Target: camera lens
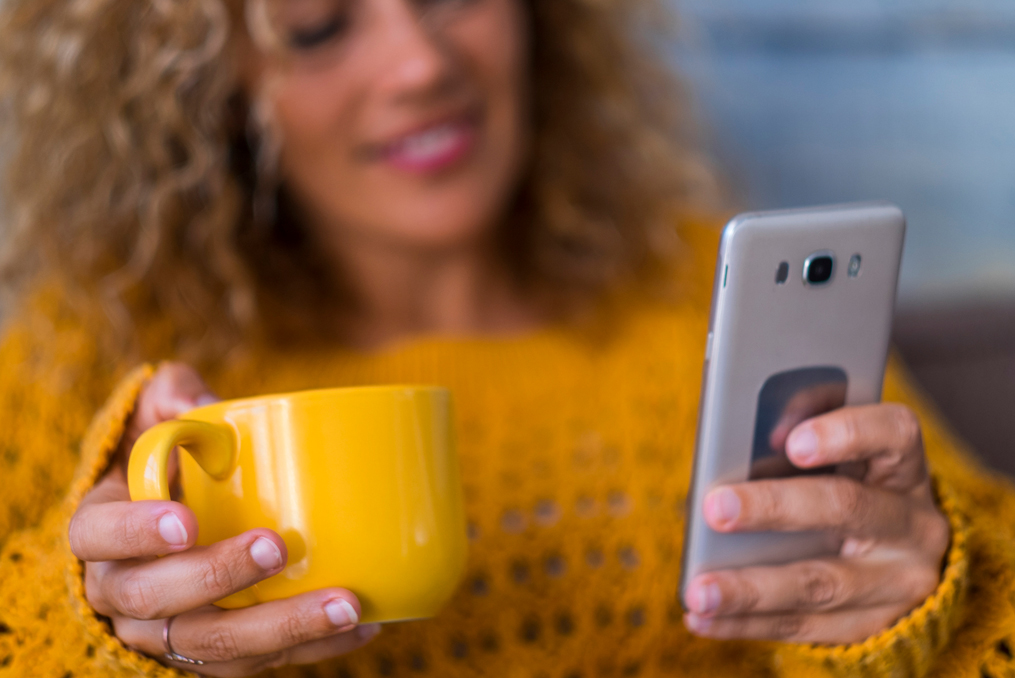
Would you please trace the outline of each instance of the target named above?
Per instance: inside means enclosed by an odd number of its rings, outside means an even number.
[[[825,254],[818,254],[809,257],[805,263],[804,270],[804,276],[807,283],[813,285],[818,285],[826,283],[831,279],[833,271],[834,263],[832,256]]]

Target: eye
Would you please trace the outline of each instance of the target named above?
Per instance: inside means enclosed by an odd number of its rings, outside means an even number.
[[[345,33],[349,23],[348,18],[343,15],[336,15],[317,23],[303,27],[294,27],[289,30],[288,44],[292,49],[300,51],[310,51],[338,38]]]

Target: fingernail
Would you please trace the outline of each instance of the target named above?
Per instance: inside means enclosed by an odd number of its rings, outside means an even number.
[[[337,627],[343,627],[357,624],[359,620],[358,614],[350,603],[343,599],[336,599],[325,604],[324,609],[327,616],[333,625]]]
[[[173,546],[178,546],[185,545],[188,540],[188,534],[184,526],[178,517],[174,513],[170,512],[162,516],[158,522],[158,530],[162,538],[169,544]]]
[[[276,545],[269,539],[262,537],[255,540],[250,548],[250,554],[254,561],[263,569],[267,571],[273,570],[282,565],[282,554]]]
[[[721,488],[714,491],[707,496],[705,502],[705,512],[711,518],[713,523],[731,523],[738,518],[741,510],[741,503],[737,494],[732,490],[725,488]]]
[[[807,464],[811,462],[817,454],[818,440],[814,431],[808,426],[806,427],[799,427],[792,432],[787,443],[787,452],[793,461],[803,464]]]
[[[711,625],[712,621],[712,618],[700,616],[694,613],[685,615],[684,620],[685,626],[690,630],[694,632],[702,633],[707,631]]]
[[[197,398],[195,402],[198,407],[202,407],[208,405],[215,404],[221,400],[215,396],[211,394],[203,394]]]
[[[361,640],[367,640],[377,635],[381,630],[381,624],[373,623],[375,624],[366,624],[358,627],[356,631]]]
[[[168,410],[176,416],[182,415],[196,407],[196,402],[189,399],[174,399],[169,406]]]
[[[692,612],[699,614],[707,614],[713,612],[718,608],[721,601],[721,591],[719,586],[716,583],[698,584],[693,585],[687,600]]]

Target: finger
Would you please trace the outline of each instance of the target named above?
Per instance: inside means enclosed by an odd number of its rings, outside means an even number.
[[[845,403],[846,387],[845,383],[828,383],[817,385],[803,390],[794,395],[783,409],[783,413],[772,430],[769,439],[770,449],[781,451],[785,449],[785,444],[790,433],[800,423],[818,415],[841,407]]]
[[[760,567],[718,571],[698,576],[690,582],[685,598],[690,612],[703,616],[720,616],[782,612],[825,612],[845,608],[879,607],[891,604],[906,604],[925,599],[937,585],[939,577],[933,565],[923,567],[909,563],[902,565],[896,561],[866,562],[829,558],[804,561],[776,567]]]
[[[324,590],[270,602],[243,609],[226,611],[211,608],[183,615],[176,619],[171,630],[174,650],[192,658],[207,661],[226,661],[285,652],[298,645],[351,630],[358,624],[360,612],[359,604],[354,595],[347,591],[337,590]]]
[[[139,398],[136,409],[128,424],[124,437],[125,444],[129,446],[144,431],[159,423],[173,419],[193,408],[218,401],[195,369],[182,363],[163,363],[148,383]]]
[[[713,529],[722,532],[759,531],[793,531],[826,530],[838,535],[859,538],[894,538],[905,536],[910,530],[914,512],[905,498],[894,493],[866,486],[850,478],[830,475],[755,481],[717,488],[706,495],[703,506],[706,521]]]
[[[266,529],[257,529],[206,547],[197,547],[159,559],[145,562],[125,561],[114,563],[98,583],[100,598],[123,615],[137,619],[153,619],[169,617],[212,603],[280,572],[285,566],[287,554],[284,542],[276,533]]]
[[[317,663],[346,653],[356,649],[368,643],[381,632],[381,624],[364,624],[351,631],[335,636],[307,643],[293,648],[288,657],[288,663],[300,665]]]
[[[130,501],[129,491],[126,475],[121,467],[113,465],[110,469],[82,499],[78,508],[95,503],[102,503],[118,501]]]
[[[787,457],[801,469],[854,461],[868,461],[868,468],[863,482],[889,489],[906,491],[926,481],[928,476],[919,420],[911,410],[903,405],[886,403],[866,406],[844,408],[806,421],[793,430],[787,441]]]
[[[95,562],[159,556],[186,550],[194,544],[197,533],[197,521],[190,509],[176,502],[158,501],[113,501],[109,502],[92,502],[81,506],[72,518],[69,528],[70,548],[78,559],[88,562]]]
[[[213,663],[256,658],[262,662],[292,663],[297,648],[324,639],[335,641],[336,634],[347,636],[337,643],[356,646],[357,634],[346,634],[357,626],[361,610],[355,595],[344,589],[326,589],[235,610],[223,610],[211,605],[175,617],[170,628],[170,641],[173,651],[192,659]],[[122,640],[138,647],[149,654],[166,652],[163,637],[164,621],[149,622],[135,620],[122,622],[117,630]]]
[[[206,663],[201,668],[202,675],[219,676],[223,678],[242,677],[256,675],[268,670],[285,666],[313,664],[346,654],[366,644],[380,632],[380,624],[368,624],[318,640],[302,644],[290,649],[259,656],[227,662]],[[169,665],[186,670],[193,670],[193,666],[180,662],[166,661]]]
[[[176,417],[194,407],[217,401],[217,399],[195,369],[183,363],[164,363],[159,368],[149,383],[139,408],[139,423],[145,425],[144,430],[156,424]]]
[[[888,628],[907,612],[907,608],[893,605],[863,610],[849,610],[815,614],[809,613],[711,617],[687,613],[684,618],[685,626],[695,635],[716,639],[740,639],[773,640],[797,643],[848,644],[861,641]]]
[[[346,654],[366,644],[380,632],[380,624],[367,624],[335,635],[299,645],[290,649],[224,664],[212,664],[211,667],[222,667],[221,673],[217,671],[205,672],[209,675],[238,676],[249,676],[258,674],[266,670],[292,665],[314,664]]]

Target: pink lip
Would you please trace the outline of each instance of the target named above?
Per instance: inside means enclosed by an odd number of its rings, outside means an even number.
[[[417,174],[426,174],[439,172],[454,165],[470,154],[474,147],[478,136],[478,125],[474,116],[463,115],[443,120],[416,130],[380,147],[375,157],[401,171]]]

